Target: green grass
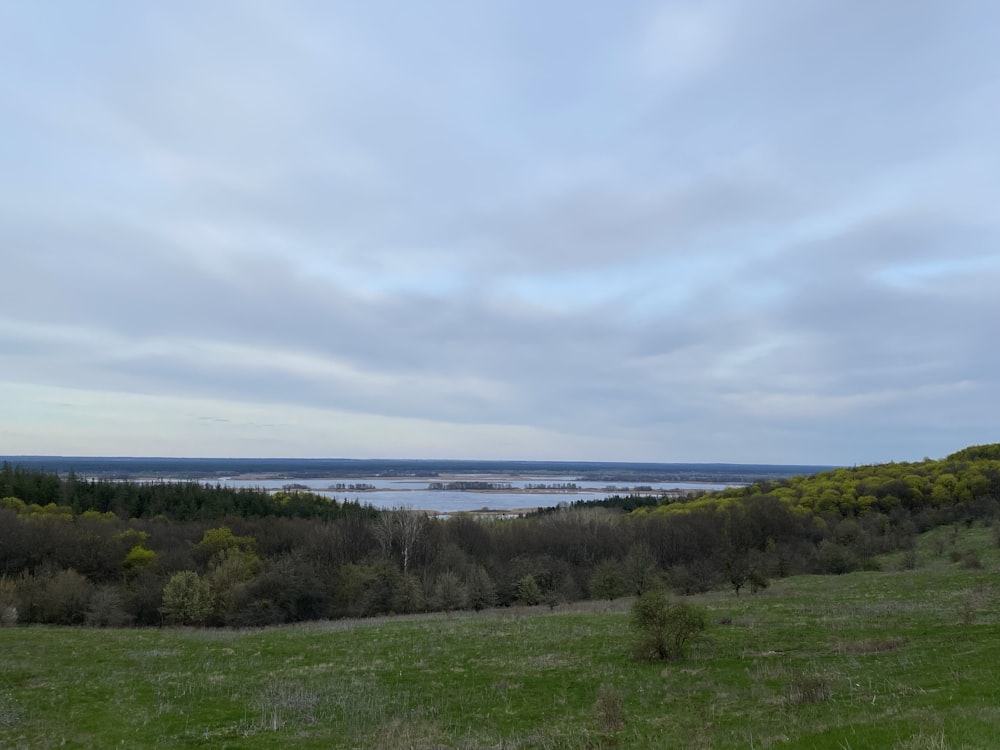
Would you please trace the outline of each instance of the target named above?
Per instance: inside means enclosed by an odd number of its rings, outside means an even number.
[[[994,530],[979,527],[958,533],[942,528],[920,538],[916,569],[904,570],[902,554],[880,559],[883,570],[835,577],[804,576],[778,581],[755,597],[721,592],[692,599],[710,611],[709,637],[681,663],[643,664],[630,659],[627,602],[548,610],[525,610],[359,622],[332,622],[258,631],[160,630],[107,630],[34,627],[0,628],[0,748],[772,748],[893,748],[919,750],[995,747],[1000,723],[1000,564]],[[980,569],[952,559],[951,550],[979,552]]]

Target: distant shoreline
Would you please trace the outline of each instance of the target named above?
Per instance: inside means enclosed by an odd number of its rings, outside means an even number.
[[[541,482],[560,480],[599,482],[616,485],[659,484],[670,482],[743,484],[812,474],[836,468],[832,465],[747,464],[706,462],[697,463],[513,460],[383,459],[195,458],[12,455],[0,456],[0,460],[15,466],[67,475],[71,471],[80,476],[138,481],[193,480],[208,482],[225,478],[266,481],[376,477],[383,480],[440,481],[448,478],[508,481],[513,477],[531,477]]]
[[[354,494],[427,492],[444,493],[464,493],[490,495],[524,495],[633,494],[656,495],[667,497],[702,491],[712,491],[718,489],[719,483],[740,486],[745,482],[702,482],[687,480],[682,484],[693,485],[703,484],[705,488],[693,487],[650,487],[642,485],[629,485],[582,486],[571,483],[564,487],[558,486],[539,487],[512,486],[489,488],[463,486],[423,487],[347,486],[332,485],[325,487],[311,487],[290,481],[287,485],[270,489],[274,491],[286,490],[317,492],[333,492]],[[222,478],[223,481],[254,482],[273,482],[286,481],[286,477],[264,474],[244,474]],[[482,479],[481,475],[454,475],[428,480],[428,485],[435,483],[453,483],[460,484],[474,476],[476,480]],[[494,481],[498,483],[521,482],[540,479],[534,476],[522,476],[504,475],[499,477],[490,477],[483,481]],[[382,479],[379,477],[351,477],[361,481]]]

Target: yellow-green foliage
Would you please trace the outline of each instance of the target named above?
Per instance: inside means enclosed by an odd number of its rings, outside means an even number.
[[[86,511],[77,516],[72,507],[53,503],[49,503],[43,506],[36,503],[27,504],[18,497],[9,496],[0,498],[0,509],[6,508],[15,512],[20,517],[46,517],[64,520],[71,520],[75,517],[90,519],[113,520],[118,518],[113,512],[101,512],[93,510]]]
[[[124,565],[126,572],[133,573],[149,567],[155,562],[156,554],[153,550],[149,549],[141,544],[137,544],[131,548],[124,558]]]
[[[201,548],[210,550],[213,554],[221,551],[235,548],[245,552],[252,551],[256,543],[252,536],[235,536],[228,526],[222,526],[217,528],[206,530],[198,546]]]
[[[311,501],[309,502],[329,503],[332,499],[323,495],[303,490],[282,490],[273,493],[271,497],[282,505],[287,505],[294,502]]]
[[[214,569],[226,562],[230,565],[238,558],[241,566],[252,572],[256,570],[260,560],[256,552],[256,540],[251,536],[235,536],[228,526],[222,526],[217,528],[206,530],[197,547],[209,555],[209,566]]]
[[[17,497],[5,497],[0,500],[0,508],[7,508],[13,510],[18,516],[31,518],[38,517],[53,518],[63,520],[71,520],[73,516],[72,508],[65,506],[60,506],[50,502],[44,506],[34,503],[26,504]]]
[[[213,594],[209,583],[194,571],[181,571],[172,575],[165,585],[161,610],[167,622],[174,624],[199,624],[206,621],[213,609]]]
[[[25,511],[26,506],[24,502],[19,498],[11,496],[0,498],[0,508],[4,508],[12,510],[19,515]]]
[[[117,520],[118,516],[114,513],[110,511],[102,512],[94,510],[86,510],[77,517],[84,519],[103,520]]]
[[[769,495],[803,512],[824,515],[858,516],[874,511],[886,513],[899,506],[912,510],[931,507],[974,503],[982,499],[1000,497],[1000,444],[971,447],[940,460],[925,459],[919,462],[888,463],[830,470],[810,476],[801,476],[779,481],[768,481],[708,494],[692,501],[671,503],[651,510],[639,509],[644,513],[667,516],[700,508],[723,509],[748,497]]]

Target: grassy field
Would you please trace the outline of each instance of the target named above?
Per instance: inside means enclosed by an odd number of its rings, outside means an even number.
[[[778,581],[759,595],[712,594],[692,599],[710,611],[708,637],[682,663],[639,664],[630,658],[627,601],[543,610],[514,610],[394,620],[320,623],[261,631],[109,630],[32,627],[0,628],[0,748],[770,748],[996,748],[1000,742],[1000,558],[993,528],[939,529],[921,538],[912,571],[902,555],[880,559],[883,570],[832,577],[799,577]]]

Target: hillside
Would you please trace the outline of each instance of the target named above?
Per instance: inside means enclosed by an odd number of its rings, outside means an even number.
[[[742,488],[675,499],[631,497],[581,503],[515,519],[486,520],[463,514],[440,520],[407,510],[378,511],[358,503],[339,503],[305,492],[264,492],[178,482],[139,483],[63,476],[4,464],[0,474],[0,611],[19,622],[104,625],[176,623],[251,626],[336,618],[571,602],[589,599],[612,600],[664,584],[685,595],[725,588],[736,594],[761,591],[775,580],[801,573],[839,574],[876,567],[879,554],[912,550],[917,533],[955,522],[993,522],[1000,507],[1000,446],[972,446],[943,459],[835,469],[808,476],[759,482]]]
[[[718,748],[834,748],[920,750],[994,747],[1000,701],[997,575],[1000,559],[995,528],[963,524],[938,528],[917,537],[911,561],[901,552],[873,559],[880,569],[841,576],[796,576],[777,581],[759,596],[738,598],[725,591],[690,598],[709,613],[707,637],[683,661],[665,666],[630,659],[627,602],[430,615],[320,623],[252,630],[160,629],[0,628],[0,747],[267,748],[469,749]]]

